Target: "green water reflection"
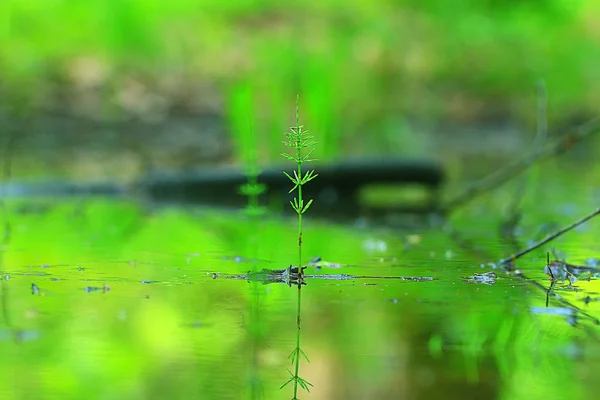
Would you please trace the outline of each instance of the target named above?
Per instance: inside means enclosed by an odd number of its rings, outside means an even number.
[[[240,274],[257,268],[282,269],[296,259],[294,220],[266,218],[257,223],[237,213],[163,208],[148,210],[130,201],[87,199],[69,202],[13,201],[7,205],[12,228],[10,241],[3,246],[0,265],[2,312],[0,320],[0,397],[10,399],[56,398],[149,399],[160,398],[239,399],[244,398],[291,399],[291,388],[278,389],[289,377],[290,362],[287,357],[296,344],[296,287],[283,284],[265,284],[225,278],[225,274]],[[478,398],[521,399],[592,398],[599,371],[598,327],[592,319],[600,317],[598,280],[577,282],[578,291],[557,288],[558,294],[593,317],[580,317],[574,327],[563,314],[532,313],[532,307],[545,308],[545,292],[531,283],[497,270],[498,280],[494,285],[468,284],[463,277],[487,271],[479,265],[511,253],[511,246],[499,240],[495,228],[498,217],[475,207],[452,221],[485,255],[463,245],[440,227],[405,232],[390,228],[343,226],[308,220],[304,236],[305,254],[341,264],[307,269],[310,274],[346,274],[366,276],[428,276],[436,279],[422,282],[362,278],[345,280],[309,279],[302,290],[302,348],[311,360],[301,362],[301,376],[314,385],[310,393],[300,391],[299,398],[325,399]],[[575,261],[600,254],[597,242],[598,221],[593,221],[580,232],[555,243]],[[527,276],[546,288],[549,283],[543,272],[543,249],[518,265]],[[587,196],[575,206],[583,211],[595,201]],[[557,216],[558,222],[570,221],[570,216]],[[551,299],[551,307],[564,306]]]

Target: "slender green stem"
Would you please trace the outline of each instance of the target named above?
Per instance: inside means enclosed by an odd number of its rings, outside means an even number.
[[[299,96],[297,96],[296,107],[296,126],[298,130],[297,143],[297,171],[298,177],[302,177],[302,164],[300,161],[302,158],[301,149],[302,133],[302,128],[299,122]],[[299,259],[298,263],[299,271],[299,278],[301,278],[302,254],[302,216],[303,212],[298,212],[298,239]],[[303,206],[302,189],[302,185],[298,185],[298,193],[299,203]]]
[[[298,214],[298,285],[297,308],[297,328],[296,349],[297,353],[295,361],[295,369],[294,394],[293,399],[297,399],[299,369],[300,351],[300,316],[301,308],[302,264],[302,209]],[[302,128],[299,122],[299,97],[297,97],[296,106],[296,126],[298,130],[297,143],[297,149],[296,156],[298,161],[297,164],[297,171],[298,177],[302,177],[302,164],[300,161],[302,156],[301,151]],[[298,192],[299,204],[303,205],[302,190],[302,185],[298,185]]]

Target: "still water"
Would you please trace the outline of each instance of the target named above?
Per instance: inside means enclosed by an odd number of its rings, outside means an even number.
[[[282,386],[296,369],[288,357],[298,344],[309,361],[300,356],[298,376],[311,384],[309,393],[298,387],[298,398],[307,399],[568,399],[594,398],[600,373],[600,284],[595,274],[586,274],[570,284],[568,280],[557,282],[549,293],[550,279],[544,272],[546,254],[554,245],[557,255],[572,264],[591,265],[600,254],[600,220],[593,220],[517,261],[520,276],[489,265],[598,207],[600,197],[592,181],[599,182],[597,171],[572,180],[536,186],[522,201],[523,217],[514,241],[505,240],[498,230],[515,187],[511,185],[472,204],[446,222],[424,221],[423,226],[404,229],[356,220],[342,224],[308,218],[305,223],[303,264],[321,256],[321,264],[308,266],[301,292],[300,332],[297,325],[298,287],[284,283],[245,280],[247,271],[280,270],[298,263],[296,221],[275,216],[252,220],[240,213],[172,207],[149,207],[133,201],[92,198],[56,202],[49,200],[12,200],[7,204],[11,235],[0,251],[1,303],[0,328],[0,399],[291,399],[294,385]],[[553,174],[561,169],[549,167],[544,173]],[[479,274],[490,273],[491,279],[478,279]]]

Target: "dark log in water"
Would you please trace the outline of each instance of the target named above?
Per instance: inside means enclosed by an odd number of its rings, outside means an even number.
[[[367,185],[380,184],[411,185],[423,186],[433,192],[426,204],[398,204],[398,209],[404,208],[408,211],[433,211],[438,196],[432,195],[444,180],[442,167],[432,161],[397,159],[361,159],[327,165],[305,164],[303,170],[314,169],[318,176],[303,187],[305,199],[315,199],[310,212],[347,213],[360,207],[358,196],[360,190]],[[248,182],[248,178],[240,169],[226,168],[212,168],[188,173],[183,175],[155,174],[148,176],[138,184],[138,190],[157,201],[216,204],[227,206],[240,206],[248,199],[239,193],[240,186]],[[282,168],[270,167],[263,170],[258,177],[258,182],[266,185],[266,191],[260,199],[271,203],[275,202],[286,203],[293,198],[294,194],[288,194],[293,185],[282,171],[293,174],[293,163]]]
[[[248,202],[248,198],[240,193],[240,187],[248,182],[248,178],[241,168],[213,167],[185,173],[154,173],[129,186],[113,182],[101,183],[90,183],[61,181],[51,182],[11,183],[0,185],[0,197],[29,197],[33,196],[56,197],[85,196],[136,196],[159,203],[200,204],[230,207],[242,207]],[[436,189],[441,185],[444,177],[442,167],[431,161],[396,159],[357,160],[327,165],[305,164],[314,168],[319,177],[304,185],[304,199],[315,199],[310,212],[328,215],[355,215],[365,210],[359,199],[359,191],[367,185],[382,184],[393,184],[401,187],[415,185],[423,187],[432,195],[417,204],[395,204],[391,207],[392,211],[426,212],[435,210],[437,203]],[[258,182],[266,186],[265,192],[260,198],[261,204],[275,206],[279,205],[283,210],[292,211],[287,203],[295,194],[288,193],[293,185],[283,172],[284,167],[289,174],[293,176],[293,163],[281,167],[267,167],[258,175]]]

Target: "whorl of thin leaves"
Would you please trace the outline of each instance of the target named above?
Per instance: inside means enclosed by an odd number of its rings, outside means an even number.
[[[304,352],[298,347],[292,351],[288,357],[288,359],[290,359],[292,364],[294,364],[296,361],[297,357],[301,356],[300,355],[305,358],[307,362],[310,363],[310,361]]]
[[[304,129],[304,126],[299,124],[299,109],[297,100],[296,111],[296,126],[290,128],[290,131],[284,133],[287,140],[281,142],[285,145],[296,150],[295,155],[291,155],[287,153],[280,153],[283,157],[297,164],[298,169],[293,171],[293,176],[283,170],[284,175],[295,185],[288,191],[290,193],[306,184],[318,176],[313,169],[302,174],[301,169],[301,165],[306,162],[310,162],[315,160],[310,158],[314,150],[313,146],[317,143],[312,135],[309,134],[309,131]],[[309,208],[312,203],[312,199],[305,203],[300,194],[299,199],[297,198],[289,202],[298,215],[303,214]],[[310,148],[306,154],[302,156],[302,149]]]
[[[295,156],[285,153],[281,153],[282,156],[299,164],[306,162],[314,161],[314,159],[309,159],[314,150],[314,147],[317,143],[312,135],[310,135],[308,130],[304,130],[302,124],[294,127],[291,127],[289,132],[285,132],[284,134],[288,140],[281,142],[288,147],[295,149],[297,154]],[[305,156],[301,156],[301,149],[312,147]]]
[[[291,175],[284,171],[282,172],[294,183],[294,187],[287,192],[290,193],[294,191],[298,186],[301,186],[312,180],[318,176],[318,174],[314,174],[314,170],[307,171],[302,178],[299,177],[296,170],[294,170],[293,173],[293,178]]]
[[[310,199],[305,205],[302,199],[298,200],[297,198],[294,198],[294,200],[289,202],[294,210],[295,210],[297,214],[301,214],[305,213],[308,208],[309,208],[313,201],[313,199]]]
[[[282,389],[289,384],[293,382],[298,384],[302,388],[308,392],[310,392],[309,386],[312,387],[314,386],[311,383],[304,379],[294,374],[288,369],[288,372],[291,376],[288,381],[287,381],[279,388]]]

